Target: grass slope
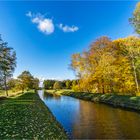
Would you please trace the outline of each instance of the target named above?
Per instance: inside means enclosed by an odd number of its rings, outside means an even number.
[[[5,100],[1,100],[0,109],[0,139],[48,139],[67,139],[67,137],[65,133],[63,128],[60,125],[55,119],[49,110],[44,104],[39,97],[38,94],[29,92],[28,93],[24,93],[24,94],[15,98],[9,98]]]
[[[61,94],[77,98],[89,101],[98,102],[99,102],[103,103],[108,104],[115,107],[120,107],[124,108],[129,109],[140,111],[140,97],[138,96],[133,96],[123,95],[109,94],[105,94],[93,93],[77,92],[68,91],[64,91],[62,92],[61,93]]]

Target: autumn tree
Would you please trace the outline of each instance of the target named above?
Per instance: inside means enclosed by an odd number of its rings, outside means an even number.
[[[140,71],[139,73],[140,69],[140,38],[134,36],[130,36],[130,37],[119,39],[113,42],[117,43],[118,47],[119,47],[121,52],[122,52],[123,56],[127,58],[130,64],[132,73],[135,81],[135,86],[138,93],[139,91],[139,79]]]
[[[110,38],[106,37],[101,37],[96,40],[90,45],[89,49],[85,52],[74,54],[72,57],[72,61],[71,66],[76,72],[79,78],[78,86],[76,86],[76,89],[83,91],[89,92],[104,93],[115,93],[113,92],[126,94],[131,93],[135,93],[135,92],[137,88],[137,92],[139,92],[139,83],[138,85],[139,77],[139,65],[140,61],[139,57],[140,47],[140,42],[139,38],[135,37],[130,37],[116,40],[112,41]]]
[[[80,80],[80,87],[86,91],[92,91],[95,86],[96,89],[94,89],[97,92],[105,93],[106,88],[109,81],[109,76],[113,73],[113,69],[111,64],[113,63],[114,59],[112,55],[111,49],[108,48],[111,48],[112,44],[111,40],[107,37],[102,37],[98,39],[91,44],[89,50],[80,54],[74,54],[72,57],[72,65],[71,63],[72,68],[76,70],[79,76]]]

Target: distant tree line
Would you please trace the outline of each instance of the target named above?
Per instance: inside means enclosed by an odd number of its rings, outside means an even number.
[[[54,90],[61,89],[72,89],[78,84],[78,80],[64,80],[60,81],[56,80],[51,80],[47,79],[49,80],[44,80],[43,85],[44,85],[44,89],[56,89]]]

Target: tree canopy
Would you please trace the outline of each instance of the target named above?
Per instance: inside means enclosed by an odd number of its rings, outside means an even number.
[[[73,54],[72,57],[71,67],[74,70],[78,73],[79,80],[79,84],[76,89],[78,88],[78,90],[83,91],[93,92],[100,93],[121,93],[125,94],[130,93],[136,94],[134,93],[139,92],[139,81],[140,81],[139,77],[140,73],[139,74],[140,50],[140,38],[132,36],[130,37],[117,39],[112,41],[110,38],[104,36],[97,39],[90,45],[89,50],[81,53]]]
[[[8,47],[8,43],[3,41],[0,35],[0,78],[2,85],[4,85],[5,90],[7,95],[8,95],[7,85],[7,81],[9,77],[11,77],[15,69],[16,65],[16,54],[12,47]]]
[[[130,18],[130,23],[133,25],[136,32],[136,33],[140,34],[140,2],[138,2],[134,11],[133,14],[132,18]]]
[[[39,87],[39,79],[33,77],[29,71],[24,71],[19,75],[17,81],[18,79],[17,85],[18,89],[23,90],[21,91],[32,89],[38,89]]]

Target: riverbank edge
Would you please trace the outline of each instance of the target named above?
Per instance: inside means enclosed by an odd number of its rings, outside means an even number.
[[[63,136],[63,140],[69,140],[69,136],[68,136],[67,132],[61,124],[61,123],[58,122],[56,118],[53,114],[49,108],[41,99],[38,94],[39,93],[35,93],[37,94],[40,101],[43,105],[46,109],[47,107],[47,110],[50,114],[52,117],[54,121],[61,130],[61,133],[62,131],[64,138]],[[57,139],[59,139],[58,137]],[[60,134],[59,135],[60,137]]]
[[[23,109],[23,110],[28,108],[29,112],[34,116],[34,118],[30,118],[23,114],[26,119],[30,119],[25,121],[31,122],[32,119],[34,119],[35,123],[37,123],[36,120],[37,121],[35,117],[42,117],[40,118],[38,123],[45,122],[44,123],[48,122],[46,127],[50,129],[46,131],[48,133],[49,130],[50,137],[43,137],[46,139],[68,139],[67,133],[66,132],[62,126],[57,120],[50,110],[40,98],[38,94],[34,92],[25,92],[20,96],[13,98],[11,98],[9,97],[3,100],[2,99],[2,103],[0,107],[1,114],[6,114],[4,115],[8,117],[3,119],[6,120],[11,121],[10,127],[11,126],[8,131],[10,132],[10,134],[5,132],[4,133],[3,137],[1,131],[0,138],[5,138],[3,139],[12,138],[16,138],[21,139],[21,138],[25,139],[36,138],[42,139],[42,135],[39,131],[34,131],[32,136],[30,135],[31,137],[28,137],[25,131],[25,135],[26,136],[22,137],[24,135],[23,132],[21,137],[21,132],[17,133],[14,132],[15,130],[11,127],[13,126],[12,122],[18,122],[17,117],[15,114],[17,113],[18,114],[16,111],[20,109],[20,108]],[[11,115],[11,112],[9,111],[12,111],[12,114],[14,114],[14,120],[12,117],[12,121],[10,120],[8,120],[9,115],[4,113],[10,112]],[[1,126],[0,129],[4,131],[9,124],[9,121],[7,125],[6,124],[4,121],[4,126],[1,125]],[[20,124],[24,124],[25,126],[23,127],[27,127],[28,123],[26,124],[25,122],[21,122],[21,120],[20,119]],[[31,113],[34,113],[38,115],[40,113],[44,115],[40,116],[35,116]],[[27,102],[26,106],[25,106],[21,108],[21,106],[25,101],[25,103]],[[39,132],[41,136],[37,137],[32,137],[34,135],[39,135]],[[44,129],[43,124],[41,128],[38,124],[38,126],[43,130]],[[3,121],[2,118],[0,121],[0,122],[2,125]],[[11,105],[13,110],[14,107],[14,111],[9,108],[7,107],[11,107]],[[21,103],[18,103],[22,101],[21,105],[18,105]],[[14,133],[15,134],[12,134],[12,130]],[[19,114],[21,113],[20,111]],[[36,124],[31,124],[34,125]],[[54,133],[54,138],[53,136]],[[18,127],[20,127],[19,125]],[[16,109],[17,108],[19,109]],[[41,122],[40,121],[41,119]],[[56,131],[53,131],[54,130]],[[16,137],[13,137],[14,136]]]
[[[138,96],[121,95],[113,94],[106,94],[94,93],[78,92],[68,91],[64,91],[60,93],[62,94],[61,95],[69,96],[80,99],[84,100],[98,103],[102,103],[115,107],[122,108],[130,110],[132,110],[140,112],[140,97]]]

